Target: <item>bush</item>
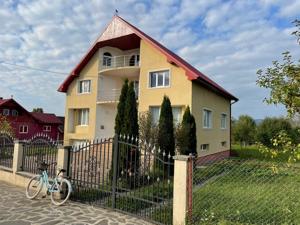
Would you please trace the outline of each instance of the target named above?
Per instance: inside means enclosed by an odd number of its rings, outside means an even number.
[[[251,117],[247,115],[241,115],[238,120],[233,123],[232,130],[235,143],[236,142],[240,143],[240,145],[247,145],[251,144],[255,142],[254,138],[255,138],[256,129],[256,125],[255,122],[252,117]]]

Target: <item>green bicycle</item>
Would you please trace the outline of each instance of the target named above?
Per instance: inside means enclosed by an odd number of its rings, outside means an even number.
[[[62,169],[59,172],[54,178],[54,179],[49,180],[47,170],[49,166],[56,163],[47,164],[45,161],[40,164],[40,168],[38,168],[41,172],[42,173],[31,178],[27,186],[26,191],[26,197],[30,199],[33,199],[37,197],[45,185],[47,192],[47,194],[51,196],[51,200],[53,204],[59,206],[65,203],[68,199],[69,198],[72,191],[72,187],[70,182],[66,179],[60,176],[60,174],[66,172],[66,170]]]

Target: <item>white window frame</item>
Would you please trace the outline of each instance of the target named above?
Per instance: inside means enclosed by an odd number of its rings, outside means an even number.
[[[78,125],[81,126],[88,126],[89,124],[89,110],[88,108],[84,108],[82,109],[78,109]],[[86,111],[87,113],[87,118],[84,118],[84,113],[82,112]],[[84,123],[81,122],[85,121],[84,122]]]
[[[172,106],[173,122],[175,126],[176,125],[177,125],[181,123],[182,122],[183,112],[183,106]],[[173,109],[176,108],[180,109],[179,121],[178,119],[177,123],[174,118],[174,112],[173,114],[174,110]]]
[[[78,82],[77,89],[77,93],[81,95],[82,94],[90,94],[91,92],[91,80],[89,79],[82,79],[84,80],[79,80]],[[87,91],[82,90],[82,92],[80,92],[81,87],[82,83],[83,83],[85,82],[89,82],[89,90]]]
[[[14,116],[18,116],[18,111],[14,109],[15,110],[11,110],[11,115]]]
[[[167,69],[163,69],[153,70],[148,72],[148,84],[147,84],[149,89],[165,88],[169,88],[171,84],[171,71],[168,67]],[[169,74],[169,84],[167,85],[165,85],[165,73],[164,73],[163,78],[163,84],[162,86],[158,86],[158,75],[156,75],[156,83],[154,87],[151,87],[151,74],[154,73],[158,74],[160,72],[166,72],[167,70]]]
[[[19,133],[22,134],[27,134],[29,129],[28,130],[28,125],[20,125],[19,128]],[[26,127],[26,132],[24,128]]]
[[[44,125],[43,127],[43,131],[46,132],[51,132],[51,125]]]
[[[3,113],[2,111],[3,116],[9,116],[10,114],[10,110],[8,109],[3,109]]]
[[[203,108],[202,112],[203,114],[202,118],[203,126],[204,129],[212,129],[213,125],[212,122],[213,124],[213,111],[211,109],[207,108]],[[210,117],[208,123],[209,121],[209,126],[206,126],[205,123],[205,111],[209,111],[211,116]]]
[[[154,125],[158,125],[160,116],[161,108],[160,106],[154,106],[156,105],[152,106],[149,106],[149,111],[151,114],[151,116],[153,116],[152,113],[151,108],[158,108],[159,113],[158,114],[158,121],[156,122],[155,123],[152,119],[152,122]]]
[[[221,119],[220,124],[221,122],[220,127],[222,129],[227,129],[227,113],[221,113]],[[223,116],[225,116],[224,119],[225,117],[224,126],[225,127],[222,126],[223,124],[222,125]]]
[[[209,144],[205,143],[207,144],[201,144],[200,147],[200,151],[209,151]],[[204,148],[204,146],[207,146],[207,148]]]

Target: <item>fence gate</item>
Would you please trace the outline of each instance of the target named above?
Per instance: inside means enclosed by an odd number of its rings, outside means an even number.
[[[86,143],[71,148],[69,154],[69,170],[68,174],[74,188],[71,198],[76,201],[97,205],[110,208],[135,215],[159,224],[172,224],[173,173],[174,168],[172,157],[149,143],[144,143],[137,139],[124,136],[115,137]]]

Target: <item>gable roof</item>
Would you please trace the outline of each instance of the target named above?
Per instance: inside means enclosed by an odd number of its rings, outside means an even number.
[[[230,99],[237,101],[238,99],[212,80],[202,73],[195,68],[183,59],[149,36],[131,24],[126,21],[122,18],[118,16],[114,16],[112,20],[101,35],[95,42],[78,64],[60,86],[58,91],[62,92],[66,92],[69,86],[74,79],[78,76],[80,72],[99,48],[105,45],[106,42],[123,37],[128,37],[134,34],[151,45],[159,51],[166,56],[168,62],[176,65],[184,69],[186,74],[187,78],[192,81],[196,81],[201,84],[217,92],[223,96]],[[114,32],[114,34],[111,33]]]
[[[11,100],[12,99],[2,99],[1,97],[0,102],[0,106],[3,105]]]
[[[49,124],[62,124],[62,122],[55,114],[49,113],[44,113],[34,112],[29,113],[37,120],[42,123]]]

